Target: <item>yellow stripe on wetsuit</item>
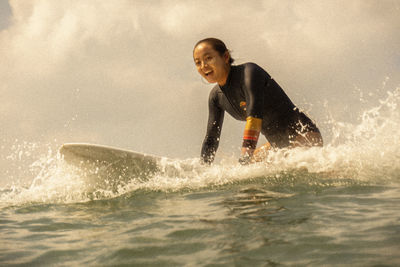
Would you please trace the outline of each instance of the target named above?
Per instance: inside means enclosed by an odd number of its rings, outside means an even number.
[[[246,124],[243,137],[243,147],[246,147],[254,149],[256,148],[257,143],[261,129],[262,123],[262,119],[249,116],[246,120]]]

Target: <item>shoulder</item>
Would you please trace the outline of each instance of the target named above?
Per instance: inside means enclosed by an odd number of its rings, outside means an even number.
[[[211,90],[209,96],[209,100],[211,101],[216,99],[218,95],[218,94],[222,93],[222,91],[219,85],[217,83]]]
[[[219,85],[217,84],[211,89],[210,93],[210,97],[212,95],[218,94],[219,92],[223,92],[222,91]]]
[[[244,69],[263,69],[260,66],[255,63],[251,62],[246,62],[248,63],[244,63],[238,66],[243,66]]]
[[[260,73],[265,73],[266,75],[266,71],[261,67],[255,63],[251,62],[246,63],[242,64],[244,72],[251,73],[255,73],[253,72]]]
[[[249,62],[237,66],[237,67],[241,68],[244,75],[244,78],[249,77],[258,77],[262,78],[263,77],[270,78],[270,75],[261,67],[255,63],[251,62]]]

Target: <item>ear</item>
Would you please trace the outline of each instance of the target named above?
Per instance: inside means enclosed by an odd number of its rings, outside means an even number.
[[[229,65],[230,58],[230,54],[229,51],[225,51],[224,55],[224,59],[225,63]]]

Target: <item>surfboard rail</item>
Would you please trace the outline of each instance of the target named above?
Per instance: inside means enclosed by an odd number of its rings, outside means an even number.
[[[82,160],[97,161],[112,161],[124,159],[138,159],[152,161],[157,161],[161,160],[161,157],[149,154],[142,153],[134,151],[118,148],[104,145],[85,143],[66,143],[61,146],[59,150],[60,154],[62,155],[67,162],[75,160],[78,158]]]
[[[73,166],[79,170],[79,175],[85,178],[85,180],[94,190],[103,189],[118,191],[119,186],[130,182],[135,179],[146,180],[160,170],[160,165],[161,157],[153,155],[102,145],[83,143],[66,143],[59,148],[59,152],[63,160],[69,165]]]

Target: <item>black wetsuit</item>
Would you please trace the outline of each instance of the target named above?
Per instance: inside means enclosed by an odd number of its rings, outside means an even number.
[[[219,142],[224,116],[224,111],[227,111],[234,119],[245,121],[248,116],[262,119],[262,127],[261,132],[267,139],[273,147],[281,148],[289,146],[292,140],[298,133],[302,133],[310,131],[319,132],[315,124],[303,113],[296,107],[278,84],[271,77],[267,72],[257,65],[253,63],[247,63],[242,65],[232,66],[225,85],[223,86],[216,85],[210,93],[209,100],[209,116],[206,136],[202,146],[201,157],[203,161],[209,163],[213,161]]]

